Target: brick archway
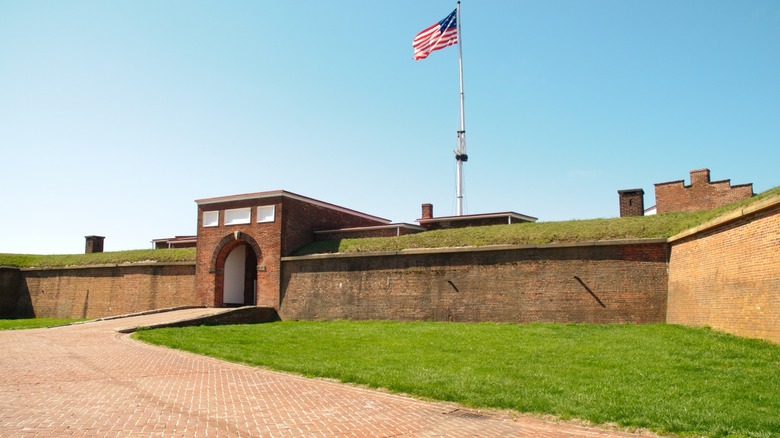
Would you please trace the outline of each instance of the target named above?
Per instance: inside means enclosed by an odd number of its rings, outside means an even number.
[[[240,246],[246,245],[251,252],[246,259],[253,261],[252,266],[247,266],[249,273],[256,279],[257,266],[262,259],[262,252],[258,243],[248,234],[237,231],[222,238],[216,246],[212,255],[209,270],[210,272],[214,273],[214,300],[213,305],[217,307],[225,306],[224,297],[225,271],[225,264],[231,252]],[[248,303],[248,296],[244,301],[245,305],[253,305],[257,302],[255,297]]]

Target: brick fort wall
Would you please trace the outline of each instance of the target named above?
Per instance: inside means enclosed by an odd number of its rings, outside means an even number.
[[[17,268],[13,267],[0,267],[0,319],[21,318],[30,318],[35,317],[29,295],[22,286],[23,282],[22,272]]]
[[[185,305],[197,305],[194,276],[195,263],[159,264],[161,263],[91,267],[44,269],[22,269],[22,288],[29,297],[36,317],[75,318],[96,318]]]
[[[780,197],[763,200],[670,239],[579,243],[519,247],[465,248],[362,254],[335,254],[280,258],[280,293],[279,315],[283,319],[374,319],[455,321],[633,323],[664,322],[709,327],[738,335],[780,342]],[[151,263],[94,267],[43,269],[0,268],[0,310],[4,317],[69,317],[92,318],[186,305],[203,305],[195,291],[195,263],[166,264]]]
[[[707,326],[740,336],[760,338],[780,343],[780,197],[764,201],[760,201],[746,209],[735,212],[708,225],[671,239],[671,254],[667,321],[671,323],[698,326]]]
[[[667,264],[668,250],[664,240],[595,243],[506,248],[502,249],[422,250],[363,256],[328,255],[284,258],[282,264],[282,294],[279,312],[282,319],[355,319],[522,322],[652,323],[665,321],[666,311]]]

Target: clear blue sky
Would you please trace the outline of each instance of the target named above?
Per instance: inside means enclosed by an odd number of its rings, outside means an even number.
[[[420,218],[420,203],[433,202],[435,216],[455,214],[455,149],[458,124],[458,46],[435,52],[426,60],[412,61],[412,36],[452,12],[456,1],[433,0],[359,1],[34,1],[0,0],[0,185],[3,195],[0,223],[0,253],[80,253],[87,234],[106,235],[106,251],[148,248],[152,239],[196,232],[196,198],[283,189],[404,223]],[[644,188],[647,207],[654,203],[653,183],[688,178],[691,169],[710,168],[713,180],[731,179],[732,184],[753,183],[756,194],[780,184],[780,2],[776,0],[666,0],[641,2],[617,0],[462,1],[462,21],[468,151],[465,173],[466,214],[513,211],[548,221],[618,216],[617,189]]]

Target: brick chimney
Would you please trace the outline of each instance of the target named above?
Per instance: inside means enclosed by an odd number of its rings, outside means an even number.
[[[421,219],[429,219],[433,218],[433,205],[429,203],[424,203],[426,204],[422,204],[422,215]]]
[[[86,241],[85,250],[85,254],[96,253],[103,253],[104,241],[105,237],[103,236],[89,235],[91,236],[85,236]]]
[[[633,216],[644,216],[644,193],[643,189],[629,189],[627,190],[618,190],[619,197],[620,213],[620,217]]]
[[[690,171],[691,186],[707,186],[710,182],[710,170],[706,168],[703,169],[693,170]]]

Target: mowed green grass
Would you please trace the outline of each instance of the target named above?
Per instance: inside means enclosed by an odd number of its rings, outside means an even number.
[[[255,325],[209,326],[141,331],[133,335],[142,340],[232,361],[315,377],[325,377],[427,398],[457,402],[471,407],[508,409],[600,423],[614,423],[626,428],[645,428],[662,433],[715,436],[780,436],[780,346],[765,342],[745,339],[708,330],[669,325],[589,325],[393,322],[330,322],[283,322]]]
[[[57,326],[69,324],[75,322],[82,321],[82,319],[47,318],[32,318],[28,319],[0,319],[0,330],[11,330],[24,329],[41,328]]]

